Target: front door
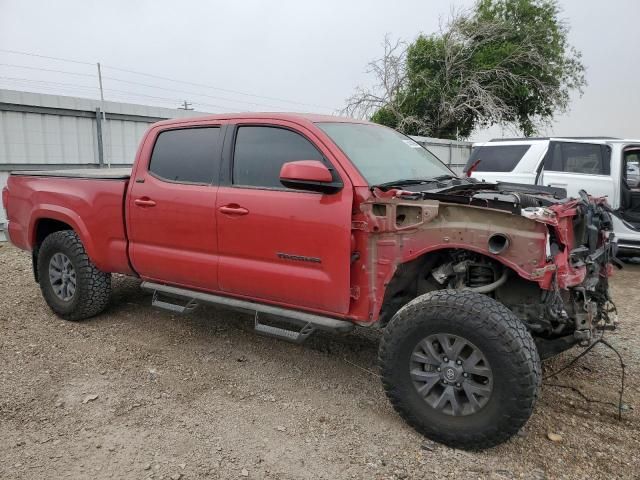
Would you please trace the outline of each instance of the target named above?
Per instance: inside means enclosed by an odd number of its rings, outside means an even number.
[[[217,246],[215,209],[221,150],[221,129],[218,125],[196,128],[175,128],[160,132],[156,139],[152,154],[137,167],[128,199],[128,218],[131,262],[135,270],[143,279],[212,291],[217,290]]]
[[[352,190],[346,176],[338,171],[330,153],[310,131],[284,122],[275,122],[269,125],[238,123],[232,133],[230,125],[224,157],[229,166],[227,185],[220,185],[217,199],[219,266],[220,290],[231,294],[334,314],[347,313],[349,306],[349,287]],[[283,163],[298,160],[318,160],[324,162],[346,186],[334,195],[286,189],[280,182],[279,173]]]

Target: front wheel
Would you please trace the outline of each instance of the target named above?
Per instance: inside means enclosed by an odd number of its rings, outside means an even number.
[[[537,397],[541,375],[540,361],[534,341],[525,327],[511,311],[488,296],[469,291],[439,290],[417,298],[398,311],[386,328],[380,347],[379,356],[383,383],[388,397],[396,410],[409,424],[429,438],[456,448],[475,449],[489,448],[507,440],[523,426],[531,415]]]
[[[80,239],[74,231],[66,230],[52,233],[43,241],[38,251],[38,278],[43,297],[51,309],[59,316],[65,319],[74,321],[89,318],[103,311],[108,304],[111,290],[111,275],[101,271],[95,266],[88,256]]]

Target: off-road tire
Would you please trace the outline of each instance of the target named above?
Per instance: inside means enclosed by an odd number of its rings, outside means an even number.
[[[82,320],[96,315],[102,312],[108,304],[111,291],[111,274],[100,271],[90,260],[77,234],[69,229],[52,233],[46,237],[40,246],[38,252],[38,271],[39,283],[44,299],[51,309],[61,318],[72,321]],[[62,253],[71,261],[76,274],[76,283],[75,292],[70,300],[66,301],[59,298],[54,292],[48,272],[51,259],[56,253]]]
[[[521,321],[507,308],[488,296],[470,291],[439,290],[416,298],[397,312],[385,329],[379,350],[379,360],[384,388],[393,406],[403,419],[426,437],[453,447],[472,450],[485,449],[502,443],[518,432],[530,417],[538,394],[541,380],[540,361],[534,340]],[[441,333],[460,336],[476,345],[487,358],[493,374],[493,388],[487,404],[477,412],[464,416],[448,415],[432,407],[419,395],[410,375],[411,354],[420,341],[431,335]]]

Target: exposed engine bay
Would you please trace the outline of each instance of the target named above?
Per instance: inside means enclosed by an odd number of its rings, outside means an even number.
[[[404,206],[412,201],[417,203],[436,200],[439,204],[437,217],[443,216],[438,231],[453,248],[439,249],[398,269],[398,273],[388,287],[387,296],[381,314],[382,322],[396,311],[395,306],[407,301],[407,297],[401,300],[398,295],[417,296],[436,289],[470,289],[493,297],[513,311],[527,326],[539,343],[541,356],[553,355],[576,343],[589,343],[598,329],[612,329],[615,325],[611,313],[614,308],[609,295],[608,280],[612,263],[616,262],[610,214],[604,199],[595,199],[582,192],[580,199],[566,199],[564,190],[540,186],[499,183],[485,183],[470,179],[451,178],[447,180],[374,191],[378,198],[386,200],[392,198],[397,202],[396,212],[405,212]],[[461,210],[454,206],[464,206],[486,212],[486,221],[491,223],[481,235],[477,233],[479,218],[473,214],[458,220],[453,213]],[[454,242],[445,223],[456,223],[458,239]],[[414,270],[418,278],[414,288],[406,283]],[[434,227],[439,218],[434,218],[424,230]],[[519,268],[535,265],[530,271],[522,272]],[[537,224],[523,223],[522,219],[533,220]],[[491,211],[503,211],[501,215],[488,214]],[[406,229],[406,222],[400,223],[395,223]],[[475,243],[465,247],[464,242]],[[521,249],[514,255],[515,248]]]
[[[558,349],[577,343],[585,343],[592,339],[594,331],[615,328],[614,319],[610,315],[612,307],[606,278],[594,284],[591,289],[584,285],[564,290],[560,290],[554,281],[550,290],[541,290],[537,284],[520,278],[503,265],[487,257],[463,250],[448,251],[441,259],[442,263],[430,271],[431,279],[425,284],[426,289],[417,293],[422,294],[435,288],[468,289],[491,296],[511,309],[526,325],[542,346],[544,340],[557,342]],[[551,348],[553,344],[546,343],[546,347]]]

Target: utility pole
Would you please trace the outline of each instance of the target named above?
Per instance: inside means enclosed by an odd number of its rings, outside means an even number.
[[[182,105],[183,106],[179,106],[178,109],[187,110],[193,110],[192,104],[191,102],[187,102],[185,99]]]
[[[101,71],[101,66],[99,62],[97,62],[97,67],[99,84],[101,105],[102,117],[104,126],[106,127],[106,114],[104,104],[104,100],[103,87]],[[107,155],[107,165],[109,169],[111,167],[110,162],[110,155]],[[105,144],[101,138],[100,142],[103,146]],[[102,135],[102,129],[100,129],[100,135]]]

